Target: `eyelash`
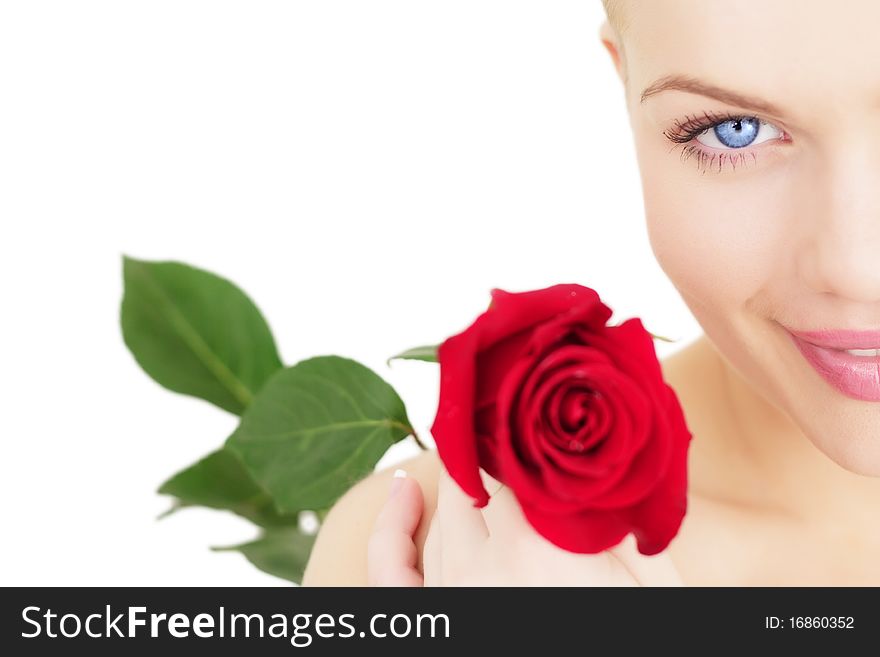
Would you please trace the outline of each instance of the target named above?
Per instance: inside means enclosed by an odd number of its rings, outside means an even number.
[[[746,148],[718,153],[709,152],[699,145],[690,144],[698,135],[727,121],[758,117],[740,114],[712,112],[704,112],[702,117],[695,115],[687,115],[683,121],[676,120],[674,128],[663,132],[664,136],[674,144],[670,151],[675,149],[678,145],[682,145],[681,159],[683,163],[696,154],[698,167],[704,174],[708,169],[720,173],[724,163],[728,162],[735,172],[737,163],[745,164],[747,155],[751,157],[753,163],[758,159],[753,151],[746,152]]]

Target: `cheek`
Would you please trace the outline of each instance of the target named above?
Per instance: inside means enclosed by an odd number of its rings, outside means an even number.
[[[781,315],[781,319],[802,316],[812,308],[801,301],[807,292],[806,283],[799,277],[798,260],[803,261],[810,238],[810,200],[803,191],[814,189],[817,182],[793,167],[762,165],[753,170],[701,174],[693,161],[681,163],[678,149],[669,153],[669,145],[657,142],[652,132],[636,128],[635,133],[650,245],[659,264],[675,286],[708,337],[732,365],[766,398],[785,410],[794,419],[814,445],[844,468],[865,475],[880,476],[880,427],[877,414],[839,397],[820,381],[810,376],[803,362],[791,350],[786,338],[766,319]],[[788,350],[792,357],[779,359]]]
[[[783,247],[787,212],[782,199],[786,198],[768,177],[754,171],[742,174],[731,171],[701,174],[691,160],[682,164],[677,150],[667,154],[668,147],[644,150],[640,160],[647,227],[652,249],[659,264],[697,316],[710,312],[733,312],[752,302],[761,301],[764,293],[777,288],[790,270]]]

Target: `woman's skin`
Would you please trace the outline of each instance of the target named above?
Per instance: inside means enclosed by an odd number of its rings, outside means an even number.
[[[485,511],[475,510],[443,471],[434,451],[399,465],[408,473],[390,497],[392,470],[376,473],[352,488],[326,517],[303,581],[307,585],[424,585],[506,583],[647,585],[680,582],[686,585],[880,585],[880,402],[853,398],[824,380],[797,350],[786,330],[880,330],[880,66],[880,3],[785,0],[654,0],[617,2],[613,25],[604,22],[599,33],[623,84],[640,169],[648,232],[655,257],[703,328],[704,335],[661,362],[665,378],[677,392],[694,436],[689,453],[688,511],[678,535],[662,555],[638,556],[630,538],[606,555],[570,555],[554,548],[523,524],[510,492],[502,487]],[[753,139],[745,146],[724,145],[713,128],[731,117],[755,117]],[[681,144],[671,140],[689,118],[707,122],[708,131]]]

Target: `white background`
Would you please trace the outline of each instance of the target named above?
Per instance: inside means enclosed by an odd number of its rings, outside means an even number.
[[[182,260],[220,273],[242,286],[266,314],[288,365],[308,356],[335,352],[367,363],[398,389],[418,430],[427,436],[436,402],[438,369],[430,363],[383,361],[404,348],[438,341],[464,328],[486,307],[492,286],[518,291],[571,281],[594,287],[615,311],[614,322],[638,314],[652,332],[689,340],[699,329],[652,257],[644,228],[640,185],[621,85],[597,36],[603,15],[599,1],[407,0],[64,2],[27,1],[0,4],[0,239],[3,541],[0,582],[7,585],[210,585],[285,584],[260,572],[235,553],[211,554],[209,546],[243,542],[255,533],[249,524],[225,513],[189,509],[157,523],[168,502],[154,492],[163,479],[220,445],[236,424],[236,418],[204,402],[164,391],[140,370],[123,345],[118,324],[122,253],[140,258]],[[415,453],[409,441],[391,450],[381,466]],[[679,347],[656,343],[661,356]]]

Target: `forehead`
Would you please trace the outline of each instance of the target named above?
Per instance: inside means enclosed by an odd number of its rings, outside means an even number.
[[[833,106],[843,113],[854,104],[877,111],[880,107],[880,3],[876,0],[848,0],[844,2],[821,0],[655,0],[648,1],[627,0],[623,8],[627,25],[624,41],[631,91],[637,98],[644,88],[659,78],[670,75],[686,75],[765,99],[787,109],[805,103],[826,108]]]

